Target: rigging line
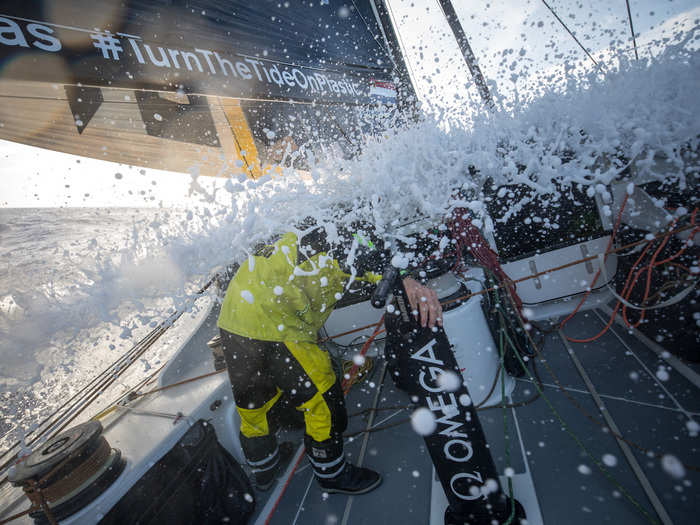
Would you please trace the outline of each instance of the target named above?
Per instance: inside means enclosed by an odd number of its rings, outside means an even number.
[[[395,71],[397,68],[392,55],[382,43],[374,33],[365,19],[355,2],[355,0],[351,0],[356,12],[359,16],[374,39],[380,46],[384,51],[392,62],[393,68]],[[383,32],[383,28],[380,27],[380,31]]]
[[[330,116],[333,122],[340,132],[343,137],[354,149],[357,154],[361,153],[361,148],[356,143],[352,141],[343,128],[338,122],[335,116],[330,112]]]
[[[290,483],[293,475],[296,473],[301,462],[305,455],[305,448],[302,444],[297,451],[295,456],[290,463],[290,465],[285,473],[286,477],[285,483],[280,487],[278,486],[274,493],[270,497],[255,523],[260,523],[263,515],[267,514],[267,517],[263,525],[269,525],[273,515],[278,507],[280,502]],[[276,495],[276,499],[272,500]]]
[[[372,433],[385,430],[396,427],[402,425],[411,421],[411,417],[408,417],[397,421],[383,425],[376,425],[371,428],[369,428],[352,433],[343,435],[344,438],[353,438],[359,435]],[[496,406],[496,408],[500,408],[500,406]]]
[[[146,347],[137,354],[132,361],[126,364],[123,369],[116,372],[111,376],[102,381],[97,390],[91,392],[88,398],[81,406],[77,406],[69,416],[68,415],[64,416],[69,418],[65,421],[60,421],[56,424],[62,424],[57,428],[51,430],[49,440],[57,435],[69,425],[110,387],[117,379],[123,375],[130,366],[135,363],[137,359],[147,351],[149,347]],[[164,333],[167,327],[158,333],[158,337]]]
[[[126,363],[135,360],[139,349],[152,337],[152,334],[160,329],[159,326],[151,332],[136,344],[127,352],[121,356],[104,371],[94,378],[77,393],[66,401],[51,414],[44,419],[37,427],[37,429],[44,427],[36,438],[27,441],[27,445],[33,445],[54,427],[60,423],[62,419],[75,410],[80,403],[84,403],[84,399],[90,396],[96,388],[101,389],[100,382],[104,383],[106,377],[114,374],[123,368]],[[17,441],[2,454],[3,459],[12,453],[13,449],[20,445],[20,441]],[[16,454],[7,462],[0,465],[0,471],[3,471],[16,456]],[[36,431],[32,430],[25,435],[25,439],[32,435]]]
[[[408,51],[402,37],[399,29],[398,20],[394,14],[390,1],[385,1],[384,3],[387,7],[395,28],[396,28],[395,33],[399,41],[400,48],[399,51],[403,53],[405,63],[410,71],[410,76],[414,78],[413,82],[414,88],[421,98],[423,98],[422,90],[418,86],[418,78],[409,59]]]
[[[660,455],[641,445],[616,433],[604,422],[595,416],[591,415],[578,401],[576,401],[562,384],[546,360],[541,358],[541,351],[537,350],[536,352],[542,364],[552,378],[559,389],[564,395],[570,403],[574,405],[585,417],[606,431],[611,433],[616,439],[620,439],[649,456],[661,460]],[[525,329],[522,319],[518,316],[519,323],[526,336],[530,339],[533,348],[537,349],[535,344],[529,331]],[[683,463],[686,468],[695,471],[700,471],[700,466]],[[536,387],[549,406],[549,402],[542,393],[540,384],[535,384]],[[525,366],[519,354],[515,353],[522,366]],[[532,376],[526,371],[529,378],[533,380]]]
[[[388,416],[374,424],[371,428],[375,428],[381,425],[382,425],[391,419],[392,419],[397,415],[401,413],[404,409],[403,408],[399,410]],[[375,413],[380,410],[380,408],[376,408],[374,409]],[[367,428],[370,429],[369,425]]]
[[[635,56],[636,60],[639,60],[638,52],[635,34],[633,24],[630,6],[629,0],[626,0],[626,5],[629,23],[632,39],[633,40]]]
[[[674,395],[664,386],[663,382],[656,376],[636,353],[632,349],[623,338],[621,338],[613,329],[613,333],[618,340],[640,365],[652,380],[676,406],[678,411],[682,412],[689,421],[694,421],[690,411],[683,407]],[[605,322],[597,309],[593,309],[594,313],[601,323]]]
[[[373,401],[373,409],[378,406],[380,396],[382,392],[385,380],[387,369],[387,363],[385,360],[378,383],[376,392]],[[361,468],[365,457],[370,436],[368,432],[363,439],[360,451],[357,460],[357,466]],[[356,496],[350,495],[347,500],[342,520],[341,525],[348,525],[352,505]],[[376,412],[371,412],[367,424],[367,429],[371,428],[374,422]]]
[[[348,414],[348,418],[356,417],[374,411],[380,412],[378,411],[399,410],[397,411],[415,409],[419,405],[412,404],[401,405],[397,405],[375,408],[377,409],[369,408],[363,409],[353,413]]]
[[[293,521],[291,525],[296,525],[299,517],[304,508],[304,504],[308,496],[309,491],[312,484],[315,476],[312,474],[309,479],[306,489],[302,498],[299,503],[297,511]],[[310,465],[309,462],[306,466]],[[299,473],[299,471],[296,472]]]
[[[697,388],[700,388],[700,375],[694,371],[672,354],[668,352],[662,347],[635,328],[626,326],[623,320],[616,318],[615,321],[626,333],[630,334],[636,338],[650,350],[654,352],[659,358],[665,361],[687,380]],[[612,309],[603,303],[598,307],[608,315],[612,315]],[[613,330],[613,333],[617,334],[617,332]]]
[[[27,441],[27,445],[34,445],[46,435],[52,432],[54,436],[69,424],[96,399],[132,365],[184,313],[183,309],[172,314],[152,331],[137,343],[127,352],[116,360],[110,367],[94,378],[87,385],[44,420],[37,428],[45,426],[33,440]],[[199,296],[207,290],[214,281],[214,276],[194,295]],[[16,451],[10,459],[0,465],[0,473],[5,470],[17,456]],[[0,456],[5,458],[12,453],[13,449],[17,448],[22,442],[18,441]],[[3,476],[0,480],[0,486],[6,481],[7,477]],[[29,436],[35,432],[30,431],[25,437]],[[64,413],[59,416],[56,415],[65,409]],[[57,420],[49,422],[55,415]],[[60,425],[64,424],[56,430],[56,426]]]
[[[557,14],[554,10],[546,1],[547,0],[542,0],[543,3],[569,34],[586,54],[589,58],[596,66],[598,68],[604,68],[602,63],[599,64],[568,27],[565,23]]]
[[[516,353],[515,355],[524,371],[533,382],[541,397],[545,402],[564,430],[574,441],[577,445],[592,461],[596,467],[625,497],[650,523],[654,524],[658,523],[625,488],[620,483],[596,458],[594,454],[588,449],[581,439],[569,426],[556,409],[550,400],[544,394],[539,384],[534,383],[534,379],[530,373],[520,355]],[[548,370],[550,370],[546,362],[543,362]]]
[[[649,480],[642,469],[629,446],[624,439],[617,425],[590,378],[587,372],[573,350],[562,329],[560,327],[558,333],[567,351],[579,374],[583,380],[595,403],[600,413],[611,430],[619,446],[629,465],[662,523],[665,525],[671,525],[672,521],[666,510]]]
[[[678,408],[640,401],[623,397],[599,393],[600,397],[604,399],[608,399],[624,403],[628,403],[651,408],[673,412],[679,413],[683,414],[684,410]],[[590,395],[589,391],[571,387],[563,387],[567,391],[586,395]],[[560,389],[557,385],[553,383],[542,382],[541,385],[548,388],[555,389]],[[515,380],[527,384],[531,384],[530,380],[526,378],[517,378],[516,376]],[[700,417],[700,412],[687,411],[691,415]]]

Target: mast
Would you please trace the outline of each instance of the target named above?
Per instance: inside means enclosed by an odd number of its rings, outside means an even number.
[[[482,99],[488,107],[493,107],[493,101],[483,76],[458,17],[450,0],[437,0],[456,39],[468,67],[476,84],[477,88]]]

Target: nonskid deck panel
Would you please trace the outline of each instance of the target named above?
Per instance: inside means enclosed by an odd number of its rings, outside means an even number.
[[[529,524],[538,523],[538,512],[545,524],[629,523],[662,522],[614,436],[610,433],[590,391],[579,373],[558,330],[547,335],[541,352],[556,380],[542,363],[537,366],[545,397],[506,411],[510,460],[516,487],[521,487],[520,499],[533,498],[521,489],[531,483],[535,486],[534,503],[538,510],[529,516]],[[633,456],[672,523],[692,523],[700,507],[693,495],[700,481],[700,473],[686,467],[684,478],[676,479],[661,464],[660,457],[670,454],[689,466],[698,462],[696,439],[691,434],[686,421],[700,415],[700,403],[696,387],[633,336],[615,325],[594,344],[569,343],[624,439],[650,452],[630,446]],[[364,465],[381,471],[385,482],[372,493],[352,498],[340,495],[324,495],[313,479],[307,461],[303,458],[272,518],[270,524],[310,524],[430,523],[432,465],[421,437],[406,423],[369,434]],[[507,467],[503,409],[495,408],[478,413],[499,472],[504,473]],[[597,310],[581,314],[566,325],[566,335],[579,338],[593,335],[604,327],[605,313]],[[377,407],[410,405],[409,397],[385,377]],[[348,400],[348,413],[370,406],[378,385],[355,387]],[[519,379],[510,401],[516,404],[531,399],[538,390],[528,378]],[[375,426],[406,419],[411,411],[404,409],[377,412]],[[345,445],[349,460],[355,461],[363,440],[361,435]],[[367,425],[363,418],[352,418],[348,434]],[[572,436],[579,440],[592,456],[586,454]],[[607,476],[597,469],[596,462],[607,470]],[[563,426],[547,401],[565,422]],[[657,372],[663,366],[669,377]]]
[[[626,524],[661,522],[643,487],[605,423],[593,397],[571,357],[558,329],[546,335],[537,368],[545,397],[567,425],[565,429],[544,398],[506,410],[506,433],[502,408],[478,412],[499,473],[504,473],[509,465],[513,472],[517,496],[530,511],[529,523],[559,524],[617,523]],[[622,436],[631,443],[630,451],[672,524],[692,523],[700,507],[695,496],[700,474],[691,467],[700,463],[691,418],[700,418],[700,401],[695,384],[637,338],[616,324],[593,344],[570,343],[570,347]],[[441,523],[441,509],[436,507],[431,522],[431,501],[441,501],[432,492],[434,471],[422,437],[415,433],[406,421],[410,414],[410,400],[405,393],[396,389],[388,375],[380,382],[383,361],[378,358],[371,377],[351,390],[347,403],[349,415],[372,406],[376,397],[378,408],[403,407],[377,411],[373,426],[385,426],[405,422],[368,435],[363,465],[379,470],[385,479],[378,489],[363,496],[325,495],[315,482],[305,456],[270,519],[269,524],[413,524]],[[597,334],[608,319],[604,310],[581,313],[565,326],[566,335],[579,338]],[[280,492],[257,493],[257,523],[264,523]],[[518,379],[510,401],[520,403],[531,399],[537,390],[531,379]],[[664,469],[659,458],[669,453],[687,466],[683,477],[673,478],[674,469]],[[356,463],[363,445],[364,434],[347,440],[346,451],[349,460]],[[351,417],[347,435],[367,427],[367,415]],[[598,470],[592,458],[604,465],[619,487]],[[210,336],[216,327],[206,322],[198,332]],[[205,347],[203,337],[195,337],[187,345]],[[593,457],[587,456],[571,436],[576,436]],[[301,431],[287,436],[301,444]],[[510,448],[510,465],[506,458],[506,434]],[[193,360],[200,362],[209,358],[203,353]],[[692,374],[697,368],[689,365]]]

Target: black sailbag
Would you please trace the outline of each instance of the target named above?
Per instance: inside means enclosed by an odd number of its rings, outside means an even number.
[[[241,525],[247,523],[255,508],[254,492],[243,469],[229,453],[218,442],[213,426],[202,420],[198,420],[169,452],[160,460],[132,487],[99,523],[112,525],[123,524],[202,524],[225,523]]]
[[[410,394],[414,402],[430,410],[435,417],[436,428],[424,439],[437,474],[448,500],[444,525],[477,525],[508,522],[514,524],[525,518],[524,510],[518,501],[509,499],[502,489],[496,468],[475,408],[464,382],[456,391],[447,391],[438,384],[439,375],[447,373],[461,374],[446,333],[440,328],[435,331],[421,327],[410,313],[408,299],[395,269],[390,269],[385,274],[372,299],[374,307],[383,306],[388,289],[392,289],[394,294],[394,310],[385,317],[387,334],[385,350],[389,368],[396,385]]]

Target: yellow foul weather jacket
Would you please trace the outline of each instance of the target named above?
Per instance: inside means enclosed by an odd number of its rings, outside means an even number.
[[[228,287],[218,320],[218,327],[241,336],[266,341],[316,342],[318,332],[329,316],[336,302],[342,297],[351,276],[341,270],[337,261],[323,252],[298,259],[298,239],[296,233],[287,233],[280,240],[262,250],[262,255],[252,256],[242,264]],[[382,276],[368,272],[359,279],[369,282],[378,282]]]

